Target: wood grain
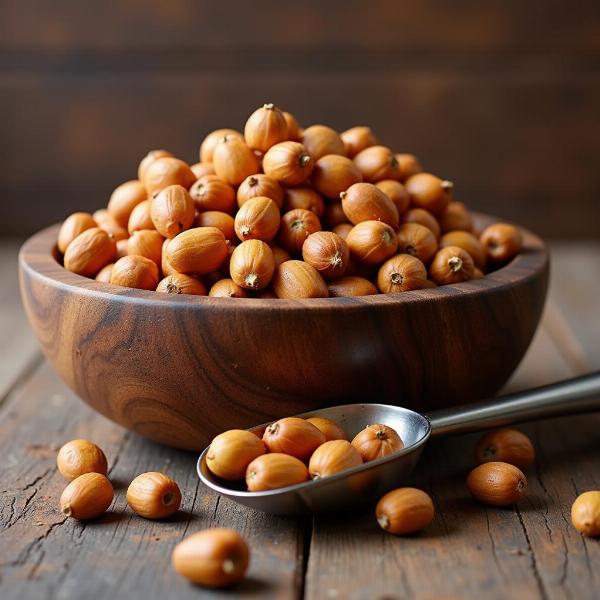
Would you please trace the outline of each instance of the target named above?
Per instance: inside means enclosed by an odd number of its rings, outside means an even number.
[[[361,515],[315,516],[306,581],[306,599],[326,597],[356,599],[371,597],[427,599],[433,598],[548,599],[596,599],[600,585],[600,574],[594,566],[600,558],[600,545],[594,540],[582,538],[570,525],[570,505],[581,491],[600,488],[600,415],[558,420],[551,420],[522,427],[535,444],[537,455],[535,464],[527,473],[529,483],[527,497],[518,507],[502,509],[479,505],[469,497],[463,481],[473,464],[472,454],[478,435],[470,435],[432,442],[426,449],[417,472],[409,484],[427,490],[433,497],[437,513],[434,523],[423,533],[408,537],[394,538],[380,530],[370,510]],[[520,387],[530,387],[556,380],[569,367],[546,333],[542,332],[536,339],[520,376]]]
[[[600,487],[599,415],[542,422],[524,428],[533,438],[537,451],[537,463],[528,472],[529,494],[517,510],[484,508],[470,501],[463,485],[476,435],[436,441],[427,451],[414,483],[433,493],[437,514],[433,525],[422,534],[399,539],[379,532],[370,512],[320,516],[313,522],[268,517],[217,499],[197,484],[193,455],[150,443],[116,426],[85,406],[63,385],[47,364],[14,387],[0,411],[0,595],[7,600],[90,597],[143,599],[248,597],[263,598],[413,598],[568,599],[596,600],[600,589],[600,542],[577,535],[569,523],[570,503],[580,490]],[[182,536],[213,524],[236,527],[249,538],[253,554],[248,581],[228,593],[210,593],[189,585],[170,570],[169,551]],[[64,520],[55,505],[65,483],[55,469],[55,452],[61,444],[76,436],[94,440],[107,451],[117,499],[104,519],[84,525]],[[552,298],[566,310],[566,322],[584,330],[580,315],[587,315],[588,331],[584,331],[585,348],[595,340],[594,297],[580,290],[593,289],[588,269],[572,270],[571,262],[596,264],[600,253],[596,246],[562,246],[563,261],[554,261],[554,281],[569,279],[568,291]],[[124,493],[128,483],[140,471],[161,468],[175,477],[183,489],[182,511],[175,519],[154,523],[135,517],[125,506]],[[573,370],[543,324],[509,387],[512,391],[570,376]],[[18,317],[14,306],[2,313],[7,319]]]
[[[19,240],[0,240],[0,280],[2,284],[0,288],[0,330],[3,342],[0,346],[0,406],[12,388],[21,379],[27,377],[42,359],[39,346],[29,326],[21,304],[18,277],[18,249],[20,245]]]
[[[577,354],[583,351],[591,369],[600,369],[600,353],[599,349],[600,329],[600,320],[598,312],[598,304],[600,297],[600,242],[596,240],[590,240],[573,245],[563,242],[555,242],[552,246],[552,257],[554,274],[551,279],[551,293],[559,313],[564,316],[575,342],[569,338],[563,343],[560,339],[560,332],[556,333],[557,345],[571,356],[571,362],[576,361],[578,356],[573,357],[573,351]]]
[[[0,567],[1,577],[0,596],[5,600],[56,597],[83,598],[198,598],[199,591],[174,573],[170,566],[170,551],[184,536],[204,528],[218,526],[234,527],[245,536],[253,550],[249,576],[236,591],[246,597],[267,598],[296,597],[301,585],[304,536],[301,521],[273,517],[241,508],[201,487],[195,471],[195,456],[150,443],[111,423],[82,405],[45,363],[22,388],[13,393],[0,414],[0,450],[3,456],[0,496]],[[116,489],[116,498],[108,513],[97,521],[82,523],[65,519],[58,507],[58,498],[66,483],[55,468],[56,451],[65,441],[83,436],[100,444],[109,458],[109,475]],[[150,470],[164,471],[179,483],[183,496],[181,510],[173,518],[154,522],[137,517],[126,505],[125,492],[130,481],[138,474]],[[203,597],[212,598],[213,594],[203,592]]]
[[[508,265],[479,280],[429,290],[354,298],[295,300],[228,299],[184,296],[176,297],[101,284],[66,271],[53,257],[56,227],[32,237],[21,250],[21,288],[27,315],[47,357],[67,384],[102,414],[149,438],[178,447],[201,449],[218,433],[233,426],[243,428],[280,417],[355,400],[399,404],[419,410],[463,403],[492,395],[504,384],[524,355],[537,326],[545,298],[548,266],[544,244],[534,235],[524,231],[525,249]]]

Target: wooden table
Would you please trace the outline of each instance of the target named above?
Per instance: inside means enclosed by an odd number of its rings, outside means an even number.
[[[432,441],[412,482],[431,493],[437,510],[434,523],[421,534],[397,539],[380,531],[370,511],[298,519],[274,517],[243,508],[212,494],[200,485],[194,470],[195,455],[152,444],[93,413],[62,384],[41,356],[21,311],[16,276],[16,244],[0,244],[0,333],[0,526],[0,596],[3,600],[49,598],[138,598],[149,599],[214,597],[382,599],[403,598],[600,598],[600,540],[585,539],[570,526],[570,504],[581,491],[600,488],[600,414],[551,420],[522,427],[532,438],[538,451],[535,465],[528,471],[529,487],[526,499],[516,507],[505,509],[485,507],[471,500],[464,486],[476,435]],[[524,361],[506,388],[514,390],[551,382],[600,367],[600,243],[554,243],[552,288],[543,323]],[[170,569],[170,549],[187,534],[216,525],[238,528],[251,544],[252,560],[247,579],[231,592],[210,592],[191,586]],[[117,496],[110,511],[99,521],[83,523],[65,519],[56,506],[65,483],[55,468],[55,454],[61,444],[79,436],[96,441],[107,453]],[[182,510],[171,520],[151,523],[136,516],[126,507],[125,490],[135,474],[150,470],[166,471],[179,482],[184,496]]]

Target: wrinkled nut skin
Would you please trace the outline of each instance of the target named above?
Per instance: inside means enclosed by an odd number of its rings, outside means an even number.
[[[169,157],[174,157],[174,155],[168,151],[163,149],[157,149],[149,152],[140,162],[138,168],[138,180],[143,183],[145,178],[146,172],[150,164],[156,160],[160,158]]]
[[[133,233],[127,241],[127,255],[136,255],[143,256],[153,261],[160,269],[162,257],[162,248],[164,241],[163,237],[157,230],[138,230]]]
[[[279,183],[286,186],[296,186],[305,182],[310,176],[314,167],[314,158],[308,153],[303,145],[297,142],[288,141],[273,145],[265,154],[262,163],[263,170],[265,174]]]
[[[384,222],[396,229],[399,224],[399,215],[397,207],[387,195],[374,185],[370,183],[356,183],[340,194],[344,213],[349,221],[355,225],[361,222],[373,220]]]
[[[261,196],[269,198],[275,202],[280,210],[284,201],[284,191],[280,184],[272,178],[262,173],[258,173],[249,176],[239,185],[237,192],[237,201],[238,207],[241,207],[244,203],[253,198]]]
[[[431,230],[437,240],[439,240],[441,235],[441,228],[436,218],[432,214],[425,210],[420,208],[410,208],[402,217],[402,223],[414,223],[422,225]]]
[[[155,262],[145,257],[137,255],[132,255],[123,257],[116,261],[112,269],[110,283],[124,287],[154,291],[158,285],[159,279],[159,273],[158,268]]]
[[[110,283],[110,280],[114,263],[110,263],[102,268],[98,273],[95,278],[96,281],[103,283]]]
[[[307,237],[302,247],[302,252],[303,260],[312,266],[326,279],[335,279],[344,275],[348,266],[350,254],[348,244],[334,232],[320,231],[312,234]]]
[[[82,212],[76,212],[67,217],[62,224],[59,231],[57,246],[61,254],[64,254],[69,244],[80,234],[89,229],[97,227],[97,224],[90,213]]]
[[[396,153],[395,157],[398,163],[400,174],[400,181],[405,181],[409,177],[423,171],[422,166],[414,154],[407,153]]]
[[[221,211],[208,211],[197,214],[194,223],[194,227],[215,227],[221,230],[228,241],[232,243],[237,243],[238,239],[235,232],[234,219],[231,215]]]
[[[343,210],[342,204],[340,199],[340,201],[333,201],[329,202],[325,208],[324,220],[327,225],[332,228],[340,224],[347,223],[349,222]]]
[[[125,239],[119,240],[116,243],[116,259],[118,259],[128,255],[129,238]],[[140,231],[154,231],[152,230],[137,230]]]
[[[206,456],[207,467],[215,475],[223,479],[233,481],[245,478],[247,466],[257,457],[265,454],[266,448],[262,440],[253,433],[246,430],[234,430],[221,433],[213,439]]]
[[[501,223],[488,225],[480,235],[480,240],[488,259],[495,262],[506,262],[510,260],[520,252],[523,244],[521,232],[517,227],[509,224]]]
[[[175,546],[171,558],[172,565],[175,571],[193,583],[210,588],[221,588],[233,585],[240,581],[244,576],[248,567],[250,554],[247,543],[237,532],[230,529],[215,528],[199,532],[191,535]]]
[[[332,231],[338,235],[343,239],[346,240],[350,232],[354,226],[350,223],[340,223],[332,228]]]
[[[288,140],[288,129],[287,122],[281,110],[270,102],[252,112],[245,125],[244,132],[244,137],[246,141],[251,148],[265,152],[272,146],[277,143]]]
[[[535,451],[530,439],[520,431],[513,429],[504,428],[491,431],[485,434],[478,442],[475,449],[475,459],[478,464],[495,461],[505,462],[516,466],[523,469],[529,466],[533,463],[535,456]]]
[[[436,253],[438,249],[438,244],[434,233],[427,227],[414,222],[412,223],[405,223],[400,226],[397,232],[398,250],[401,253],[405,253],[414,256],[420,260],[425,264],[429,264]]]
[[[396,180],[390,179],[386,179],[376,182],[375,186],[388,196],[396,206],[400,215],[402,215],[409,209],[410,197],[403,184]]]
[[[279,210],[276,203],[268,197],[259,196],[248,200],[241,206],[236,215],[234,221],[234,226],[237,237],[243,241],[253,239],[261,240],[265,242],[271,241],[277,234],[280,224],[281,219]]]
[[[288,128],[287,139],[293,141],[298,141],[300,138],[301,129],[299,124],[296,118],[289,112],[283,111],[283,115],[285,119]]]
[[[278,243],[286,250],[293,255],[297,255],[301,254],[303,245],[308,236],[316,232],[321,230],[321,224],[319,219],[312,211],[298,208],[285,213],[281,219],[278,239]]]
[[[212,160],[215,172],[220,179],[233,186],[238,186],[249,176],[259,172],[260,168],[258,159],[252,150],[243,139],[236,136],[227,135],[219,140],[215,147]]]
[[[149,472],[139,475],[132,481],[127,490],[127,502],[134,512],[147,519],[162,519],[174,514],[180,507],[182,496],[179,487],[175,481],[163,473],[157,472]]]
[[[65,252],[64,259],[64,267],[68,270],[83,276],[90,277],[95,277],[98,272],[105,266],[114,261],[116,253],[116,246],[115,242],[106,231],[98,227],[94,227],[84,231],[75,238],[68,246]]]
[[[284,198],[282,209],[284,213],[297,209],[302,209],[312,211],[320,220],[325,211],[325,204],[321,195],[315,190],[308,186],[298,186],[293,188],[286,188]]]
[[[160,293],[177,294],[183,294],[203,296],[207,295],[207,290],[203,283],[194,277],[187,275],[174,272],[161,280],[155,290]]]
[[[107,207],[108,212],[112,215],[120,226],[126,228],[132,211],[139,203],[147,199],[147,192],[143,183],[138,180],[130,180],[118,186],[111,194]]]
[[[431,279],[438,285],[444,285],[458,283],[472,279],[474,276],[475,265],[472,258],[468,252],[457,246],[446,246],[438,251],[432,261],[429,270]]]
[[[324,434],[326,441],[339,440],[347,440],[347,436],[345,432],[338,423],[330,419],[316,416],[314,417],[307,418],[306,421],[312,424],[320,430]]]
[[[181,160],[173,157],[161,157],[151,162],[147,168],[144,177],[144,183],[149,197],[172,185],[179,185],[188,190],[196,180],[196,177],[190,168],[188,164]]]
[[[82,475],[70,482],[63,492],[60,499],[60,507],[63,514],[78,520],[87,520],[96,518],[104,514],[109,507],[113,499],[114,493],[112,484],[105,475],[90,472]]]
[[[315,161],[326,155],[340,155],[345,156],[346,152],[345,145],[340,136],[335,130],[327,126],[321,125],[313,125],[303,130],[301,136],[302,143],[311,157]]]
[[[389,148],[381,145],[375,145],[367,148],[358,153],[353,159],[355,164],[361,173],[365,182],[374,183],[386,179],[399,180],[401,176],[399,165],[397,159]]]
[[[235,248],[231,256],[230,263],[230,274],[235,283],[246,289],[255,290],[260,290],[268,286],[272,278],[275,268],[275,264],[273,254],[271,249],[265,242],[258,240],[247,240]]]
[[[190,164],[190,168],[196,177],[198,179],[199,179],[206,175],[215,175],[215,171],[212,162],[199,162],[191,165]]]
[[[439,247],[442,248],[449,246],[457,246],[464,249],[471,257],[476,267],[481,270],[486,268],[486,257],[484,249],[478,239],[471,233],[464,231],[452,231],[444,234],[440,240]]]
[[[94,212],[92,216],[99,227],[108,233],[115,242],[127,238],[128,234],[127,230],[118,223],[111,213],[109,213],[107,209],[99,209]]]
[[[460,230],[469,232],[473,232],[473,219],[463,202],[451,201],[444,212],[438,216],[439,225],[443,233]]]
[[[151,200],[150,213],[154,228],[165,238],[173,238],[181,232],[190,228],[194,221],[195,212],[194,203],[186,188],[179,185],[172,185],[164,189]]]
[[[175,271],[186,274],[205,274],[217,271],[228,255],[228,247],[223,232],[214,227],[198,227],[183,232],[171,240],[166,249],[166,258],[168,262]]]
[[[405,445],[397,432],[391,427],[381,424],[372,424],[365,428],[355,436],[351,443],[359,452],[364,462],[368,462],[380,458],[387,456],[402,449]]]
[[[232,213],[236,205],[236,193],[232,186],[215,176],[206,176],[198,179],[190,188],[189,193],[193,201],[196,208],[199,212],[208,211],[221,211],[227,213]]]
[[[328,286],[329,297],[351,297],[377,294],[377,289],[371,281],[362,277],[354,276],[348,276],[329,282]]]
[[[292,258],[290,254],[284,249],[277,246],[270,246],[273,254],[275,266],[276,268],[281,264],[288,261]]]
[[[170,240],[165,239],[162,246],[161,255],[161,268],[162,276],[165,277],[177,273],[172,267],[168,261],[167,256],[167,246]]]
[[[376,507],[375,513],[378,524],[387,532],[396,535],[404,535],[414,533],[423,529],[432,522],[434,515],[434,505],[429,495],[423,491],[416,488],[398,488],[387,493],[381,498]]]
[[[587,536],[592,537],[600,536],[600,491],[587,491],[578,496],[571,508],[571,519],[574,527],[581,533]]]
[[[366,265],[379,265],[389,258],[394,255],[398,247],[398,239],[394,230],[391,226],[380,221],[364,221],[354,226],[352,230],[348,233],[346,240],[352,257],[357,261]]]
[[[327,286],[324,280],[315,268],[303,261],[295,260],[290,260],[279,265],[275,270],[272,280],[272,286],[278,298],[285,298],[289,299],[298,298],[327,298],[329,294]]]
[[[238,285],[230,278],[223,278],[212,285],[209,291],[209,296],[212,297],[239,298],[245,298],[249,297],[249,292],[245,289]]]
[[[477,500],[485,504],[496,506],[506,506],[514,504],[523,497],[527,484],[527,479],[518,467],[504,462],[489,462],[480,465],[472,470],[467,477],[467,488],[470,494]]]
[[[296,417],[287,417],[274,422],[267,426],[263,435],[263,442],[269,451],[275,453],[284,453],[295,457],[303,461],[308,460],[317,447],[326,441],[325,435],[314,425],[304,419]]]
[[[77,439],[69,442],[62,446],[59,451],[57,457],[57,466],[59,471],[67,480],[71,481],[86,473],[98,473],[103,475],[107,474],[108,466],[106,457],[103,451],[95,444],[87,440],[81,439]]]
[[[346,440],[337,439],[325,442],[316,449],[310,458],[309,465],[309,473],[313,479],[321,479],[362,464],[362,458],[357,449]]]
[[[390,258],[380,267],[377,277],[377,284],[381,293],[394,293],[422,289],[426,287],[427,273],[426,267],[418,258],[405,254],[400,254]]]
[[[451,181],[443,180],[429,173],[418,173],[408,178],[405,183],[406,189],[410,195],[411,203],[414,207],[421,208],[426,210],[434,215],[439,215],[444,213],[450,201],[453,185]]]
[[[297,484],[309,480],[310,476],[307,467],[302,461],[295,457],[287,454],[272,452],[258,457],[249,464],[246,471],[246,483],[249,491],[263,491],[275,489]]]
[[[355,126],[341,133],[340,136],[344,144],[346,151],[346,155],[350,158],[354,158],[358,153],[367,148],[378,144],[378,140],[369,127],[363,126]]]
[[[340,194],[356,183],[362,182],[362,175],[354,162],[347,157],[333,154],[329,154],[321,157],[315,163],[311,178],[312,183],[318,192],[324,196],[330,198],[338,198]]]
[[[151,217],[151,199],[146,199],[135,207],[132,212],[129,219],[127,229],[130,236],[134,231],[141,230],[148,230],[155,229],[155,227]]]
[[[212,163],[214,151],[217,144],[226,136],[235,137],[239,139],[243,139],[242,133],[236,130],[228,128],[221,128],[213,131],[206,136],[202,142],[199,151],[199,159],[201,163]]]

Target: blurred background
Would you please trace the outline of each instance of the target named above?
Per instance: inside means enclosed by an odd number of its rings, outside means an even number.
[[[548,237],[600,237],[600,13],[598,1],[446,0],[323,0],[241,2],[182,0],[61,1],[1,1],[0,6],[0,202],[0,236],[24,236],[77,210],[90,210],[104,206],[114,186],[135,177],[138,162],[149,149],[165,148],[194,163],[200,141],[210,130],[222,127],[241,128],[249,113],[268,100],[295,114],[303,126],[323,122],[340,130],[368,123],[387,146],[417,154],[426,168],[455,182],[456,197],[474,208],[515,220]]]

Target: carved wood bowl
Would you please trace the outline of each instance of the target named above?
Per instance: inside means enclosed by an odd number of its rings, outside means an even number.
[[[419,411],[476,401],[493,394],[505,383],[520,362],[538,325],[545,299],[548,276],[548,255],[542,240],[524,229],[524,251],[507,265],[480,279],[439,288],[388,295],[303,300],[237,299],[169,295],[102,284],[67,271],[60,265],[56,244],[58,225],[39,231],[23,245],[20,254],[21,295],[30,322],[44,352],[63,380],[86,402],[107,417],[148,438],[175,447],[200,450],[219,432],[232,428],[247,428],[262,422],[327,406],[355,402],[375,402],[400,405]],[[479,227],[496,220],[478,214]]]

